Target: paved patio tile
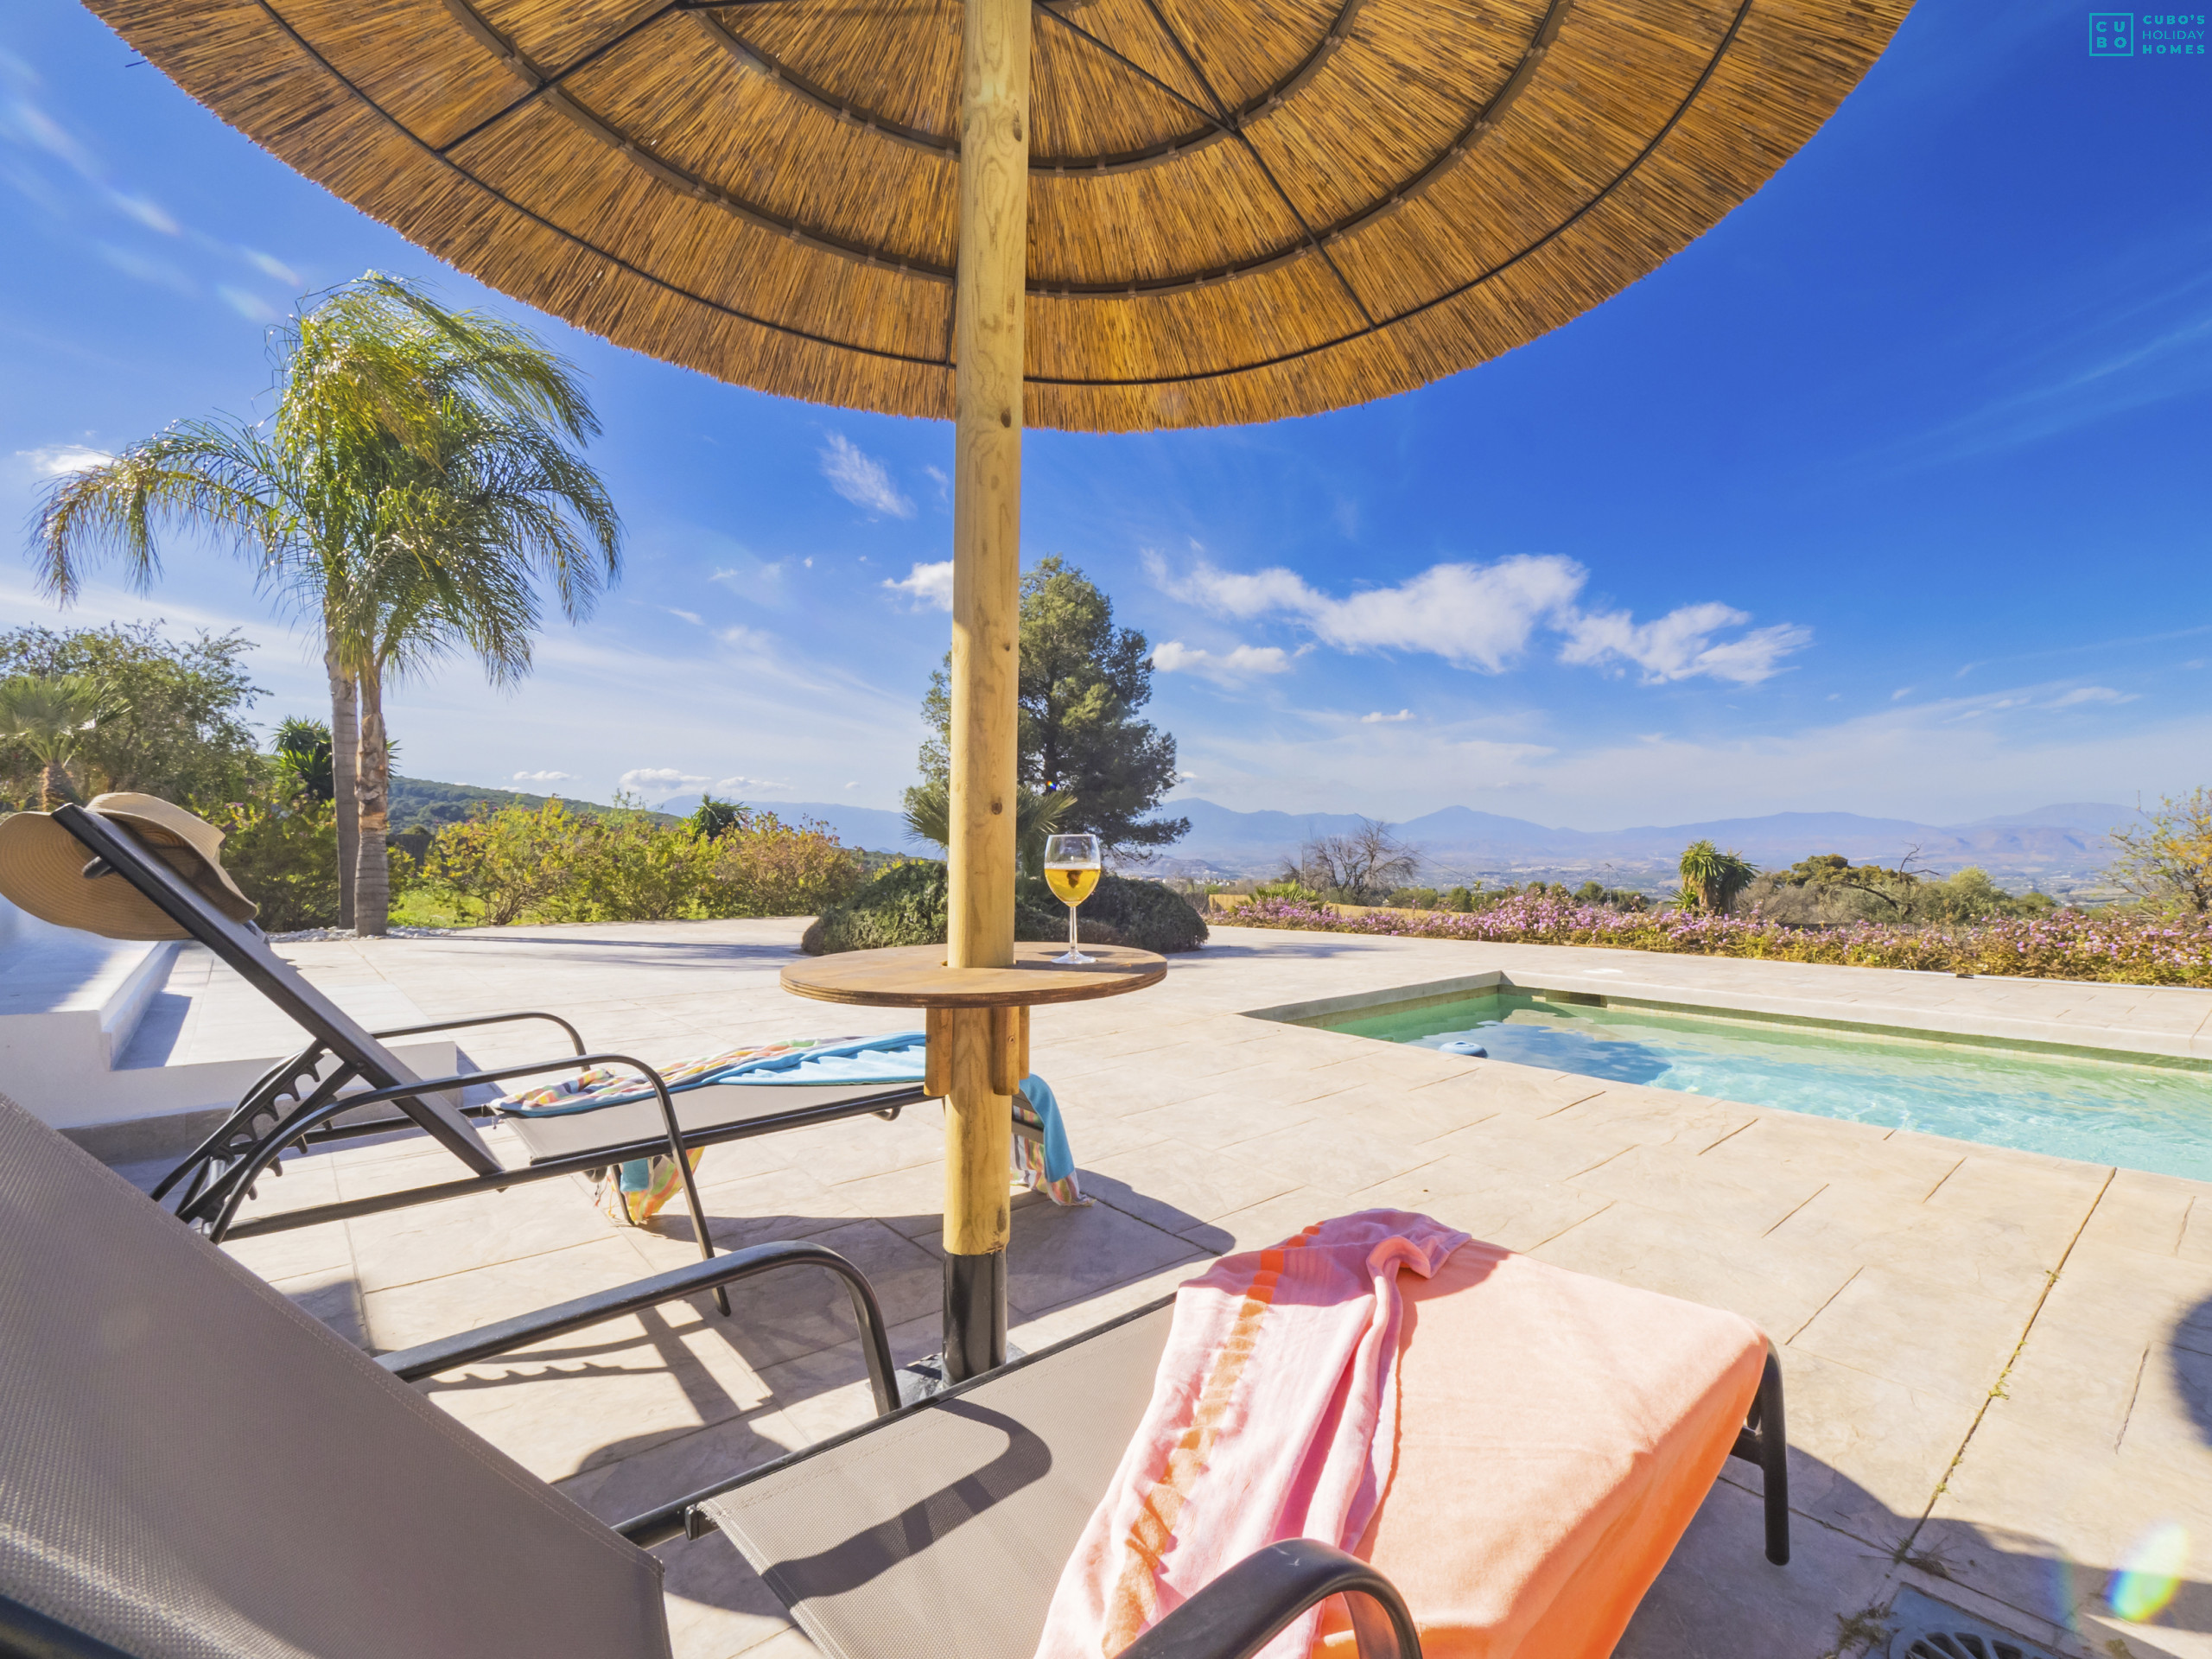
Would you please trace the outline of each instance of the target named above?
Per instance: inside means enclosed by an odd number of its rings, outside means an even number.
[[[592,1205],[582,1177],[564,1176],[494,1192],[429,1203],[350,1219],[345,1225],[353,1247],[364,1291],[376,1292],[594,1242],[607,1236],[608,1224]]]
[[[1982,1400],[1894,1382],[1823,1358],[1792,1344],[1781,1345],[1789,1445],[1792,1510],[1885,1553],[1899,1546],[1928,1510],[1981,1409]],[[1748,1463],[1732,1460],[1722,1469],[1723,1478],[1755,1494],[1760,1490],[1759,1471]]]
[[[1885,1607],[1890,1593],[1891,1562],[1860,1541],[1801,1518],[1793,1526],[1791,1564],[1777,1568],[1764,1560],[1762,1507],[1758,1498],[1725,1480],[1713,1487],[1671,1559],[1639,1606],[1615,1651],[1615,1659],[1834,1659],[1840,1652],[1840,1621]]]
[[[1773,1172],[1760,1180],[1755,1172],[1705,1160],[1700,1150],[1675,1143],[1637,1145],[1573,1180],[1576,1185],[1681,1216],[1713,1222],[1737,1232],[1764,1236],[1802,1206],[1828,1184],[1827,1178],[1809,1172]]]
[[[1601,1211],[1531,1249],[1537,1257],[1560,1267],[1729,1309],[1751,1320],[1777,1342],[1787,1341],[1836,1294],[1852,1272],[1848,1265],[1796,1257],[1762,1249],[1756,1236],[1618,1198]]]
[[[1089,1297],[1169,1265],[1198,1259],[1203,1252],[1191,1241],[1103,1204],[1077,1208],[1046,1204],[1026,1205],[1014,1211],[1007,1263],[1009,1317],[1032,1317]],[[942,1238],[931,1236],[916,1241],[942,1260]]]
[[[1515,1250],[1530,1252],[1611,1209],[1614,1200],[1580,1188],[1500,1177],[1466,1168],[1465,1160],[1446,1160],[1427,1165],[1355,1196],[1363,1207],[1392,1208],[1427,1214],[1476,1237]]]
[[[1983,1395],[1995,1386],[2027,1325],[2033,1305],[2025,1300],[1993,1298],[1948,1279],[1875,1265],[1862,1267],[1789,1338],[1794,1347],[1876,1376],[1912,1387],[1926,1387],[1964,1400]]]
[[[1155,1227],[1177,1232],[1291,1192],[1303,1184],[1297,1178],[1281,1175],[1234,1152],[1221,1152],[1173,1140],[1158,1141],[1113,1156],[1084,1160],[1079,1174],[1085,1192]]]
[[[1419,1147],[1389,1139],[1360,1125],[1345,1125],[1325,1117],[1289,1127],[1236,1144],[1232,1154],[1289,1183],[1302,1179],[1313,1187],[1349,1196],[1433,1161],[1441,1155],[1431,1142]]]
[[[856,1329],[842,1284],[823,1269],[802,1267],[767,1274],[730,1287],[733,1309],[742,1309],[730,1324],[732,1339],[758,1367],[852,1341]],[[858,1267],[870,1281],[886,1319],[894,1325],[938,1311],[943,1275],[938,1260],[923,1244],[877,1219],[856,1219],[809,1236],[808,1241],[833,1249]],[[652,1230],[630,1230],[627,1237],[655,1273],[699,1261],[687,1219],[664,1212]]]
[[[554,1251],[366,1291],[362,1300],[372,1351],[380,1352],[406,1348],[629,1282],[666,1264],[646,1262],[628,1238],[603,1224],[597,1237]]]
[[[1181,1140],[1217,1151],[1311,1121],[1320,1114],[1313,1103],[1295,1103],[1275,1100],[1262,1092],[1230,1094],[1210,1094],[1132,1116],[1130,1127],[1168,1139]]]

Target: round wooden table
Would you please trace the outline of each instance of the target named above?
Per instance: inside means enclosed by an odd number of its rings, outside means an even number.
[[[982,1008],[1072,1002],[1124,994],[1160,982],[1167,970],[1165,957],[1125,947],[1093,944],[1084,950],[1096,960],[1088,964],[1064,964],[1053,959],[1066,951],[1065,944],[1022,941],[1014,946],[1015,965],[1001,969],[954,969],[945,966],[946,950],[943,945],[902,947],[836,954],[790,964],[780,974],[784,988],[798,995],[843,1004],[936,1008]]]
[[[792,963],[779,976],[784,988],[799,995],[842,1004],[922,1008],[926,1019],[925,1090],[946,1102],[944,1321],[945,1381],[957,1382],[1006,1362],[1006,1251],[1010,1225],[1008,1195],[1013,1096],[1029,1072],[1029,1007],[1123,995],[1159,983],[1167,970],[1164,957],[1116,945],[1087,945],[1088,964],[1058,963],[1064,944],[1017,943],[1012,967],[950,969],[943,944],[842,953]]]

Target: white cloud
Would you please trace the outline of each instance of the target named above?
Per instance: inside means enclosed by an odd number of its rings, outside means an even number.
[[[1563,623],[1567,638],[1560,657],[1566,663],[1594,665],[1621,658],[1643,670],[1646,683],[1661,683],[1704,676],[1739,684],[1755,684],[1779,671],[1780,659],[1810,642],[1810,630],[1786,624],[1753,630],[1729,641],[1713,638],[1721,629],[1738,627],[1751,620],[1749,614],[1715,601],[1681,607],[1651,622],[1637,625],[1626,612],[1575,615]]]
[[[925,466],[922,470],[936,484],[940,502],[949,505],[950,500],[950,480],[944,472],[934,466]]]
[[[1773,625],[1723,640],[1716,633],[1749,623],[1750,616],[1717,601],[1684,606],[1650,623],[1637,624],[1626,612],[1586,614],[1575,607],[1589,573],[1573,559],[1555,555],[1516,555],[1487,565],[1456,563],[1437,564],[1397,585],[1337,596],[1319,592],[1293,571],[1277,567],[1247,575],[1222,571],[1201,558],[1179,578],[1154,553],[1145,560],[1153,581],[1170,595],[1234,618],[1284,615],[1303,623],[1320,642],[1350,652],[1403,650],[1432,653],[1459,667],[1497,674],[1526,652],[1539,627],[1565,634],[1562,661],[1593,665],[1620,658],[1642,668],[1651,682],[1703,676],[1745,685],[1776,673],[1781,658],[1810,642],[1810,632],[1790,624]]]
[[[572,775],[557,770],[518,772],[513,776],[512,781],[528,783],[550,783],[570,780]]]
[[[949,561],[913,564],[907,578],[883,580],[882,587],[906,594],[916,610],[932,607],[950,612],[953,606],[954,562]]]
[[[2094,703],[2101,704],[2119,704],[2136,700],[2139,694],[2122,693],[2112,688],[2099,686],[2088,686],[2069,690],[2054,700],[2049,706],[2054,709],[2069,708]]]
[[[663,607],[667,613],[695,626],[702,625],[702,618],[700,613],[689,610],[670,607]]]
[[[1413,717],[1409,709],[1402,709],[1395,714],[1389,714],[1378,711],[1368,713],[1361,717],[1361,724],[1393,723],[1410,721]]]
[[[237,314],[249,321],[267,322],[275,321],[281,314],[277,309],[256,294],[229,283],[217,283],[214,291]]]
[[[1279,647],[1261,647],[1241,644],[1224,653],[1215,653],[1169,639],[1157,645],[1151,655],[1154,666],[1164,672],[1192,672],[1222,685],[1239,684],[1256,677],[1283,672],[1290,667],[1291,655]]]
[[[33,472],[41,478],[55,478],[102,466],[114,459],[111,454],[83,445],[65,443],[16,452],[16,459],[28,463]]]
[[[753,778],[742,775],[733,775],[715,780],[713,789],[734,792],[753,790],[784,790],[791,786],[788,781]]]
[[[636,768],[625,772],[618,780],[618,790],[650,800],[665,800],[679,794],[688,793],[706,785],[709,779],[702,775],[689,774],[671,767]]]
[[[821,472],[838,494],[870,512],[905,518],[914,517],[915,505],[896,489],[886,467],[847,440],[842,434],[831,433],[826,446],[819,452]]]
[[[241,246],[238,251],[244,259],[264,274],[289,287],[296,289],[302,285],[302,278],[294,270],[272,256],[255,249]]]

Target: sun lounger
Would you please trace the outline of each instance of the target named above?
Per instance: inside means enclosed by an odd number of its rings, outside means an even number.
[[[1736,1317],[1470,1243],[1430,1281],[1408,1281],[1396,1472],[1357,1554],[1404,1596],[1431,1659],[1603,1659],[1730,1455],[1763,1470],[1766,1555],[1779,1566],[1789,1559],[1785,1432],[1779,1366],[1764,1339]],[[898,1659],[938,1653],[964,1659],[1031,1659],[1059,1576],[1145,1411],[1173,1312],[1172,1297],[940,1395],[924,1404],[784,1458],[669,1510],[695,1537],[717,1528],[729,1537],[829,1659]],[[1317,1654],[1350,1656],[1355,1637],[1343,1618],[1325,1619]]]
[[[610,1529],[411,1390],[403,1380],[434,1375],[653,1305],[789,1267],[827,1268],[844,1279],[861,1327],[879,1411],[890,1406],[890,1357],[880,1315],[861,1274],[826,1248],[805,1243],[763,1245],[378,1361],[360,1353],[209,1243],[156,1213],[129,1185],[10,1103],[0,1105],[0,1652],[48,1659],[202,1659],[202,1656],[304,1654],[334,1659],[666,1659],[671,1650],[658,1560],[636,1541],[673,1535],[678,1506]],[[1244,1562],[1128,1650],[1127,1659],[1246,1659],[1269,1632],[1325,1594],[1348,1591],[1377,1601],[1370,1659],[1417,1659],[1403,1607],[1373,1568],[1318,1546],[1279,1548]],[[968,1507],[1035,1480],[1034,1441],[963,1392],[880,1421],[998,1425],[977,1465],[929,1465]],[[1039,1566],[1034,1549],[990,1565],[921,1646],[868,1649],[896,1659],[969,1653],[967,1612],[988,1608],[1011,1575]]]
[[[683,1151],[872,1114],[888,1119],[929,1096],[917,1085],[707,1087],[672,1093],[652,1068],[627,1055],[588,1052],[573,1025],[549,1013],[506,1013],[372,1033],[364,1029],[277,955],[256,927],[233,919],[115,820],[72,804],[52,815],[89,855],[86,880],[125,881],[188,935],[207,947],[310,1035],[308,1045],[265,1073],[232,1112],[155,1189],[156,1199],[218,1240],[297,1228],[668,1154],[679,1171],[703,1256],[712,1255],[706,1219]],[[467,1174],[413,1188],[241,1218],[241,1208],[287,1147],[397,1128],[421,1128],[454,1155]],[[650,1088],[652,1097],[570,1116],[506,1118],[524,1159],[514,1167],[503,1163],[459,1103],[462,1090],[590,1066],[632,1068]],[[572,1051],[556,1058],[433,1078],[418,1077],[384,1045],[388,1039],[525,1021],[549,1022],[564,1033]],[[381,1105],[399,1114],[361,1115]]]

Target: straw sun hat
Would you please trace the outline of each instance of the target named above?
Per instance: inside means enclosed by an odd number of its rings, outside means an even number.
[[[86,879],[87,850],[67,829],[45,812],[20,812],[0,819],[0,895],[47,922],[122,940],[168,940],[190,937],[120,874],[110,872]],[[118,792],[99,795],[86,809],[131,836],[174,869],[218,910],[237,923],[251,921],[257,910],[221,867],[222,831],[175,804],[148,794]]]

